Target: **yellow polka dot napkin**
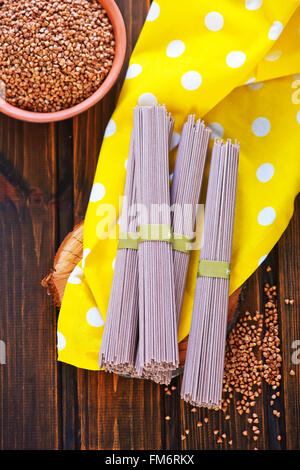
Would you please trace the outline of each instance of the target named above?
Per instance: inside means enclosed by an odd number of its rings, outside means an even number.
[[[184,3],[180,0],[159,0],[153,2],[139,40],[132,56],[118,104],[106,130],[84,225],[84,257],[69,277],[58,321],[58,359],[82,368],[97,370],[100,345],[109,298],[117,246],[117,239],[103,239],[105,228],[104,219],[108,217],[111,234],[118,235],[118,224],[114,223],[109,204],[116,208],[116,217],[119,217],[119,196],[123,194],[133,109],[136,104],[164,103],[176,121],[172,146],[177,147],[182,126],[189,113],[194,113],[205,120],[213,130],[213,137],[236,138],[240,141],[241,147],[230,288],[231,293],[241,285],[266,257],[285,229],[292,215],[294,199],[300,188],[299,167],[300,133],[300,67],[300,0],[190,0]],[[179,331],[179,342],[189,333],[199,252],[192,253]],[[175,156],[175,149],[172,153],[171,172]]]

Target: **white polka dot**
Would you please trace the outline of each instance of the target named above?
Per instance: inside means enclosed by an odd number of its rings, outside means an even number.
[[[116,130],[116,124],[112,119],[109,121],[104,134],[104,138],[106,138],[110,137],[115,134]]]
[[[260,8],[262,4],[262,0],[246,0],[245,3],[245,5],[246,9],[251,10],[256,10]]]
[[[256,82],[254,83],[250,83],[247,85],[249,89],[253,90],[257,90],[261,88],[263,86],[263,82]]]
[[[83,251],[82,267],[84,268],[85,266],[85,262],[87,257],[91,251],[89,248],[85,248]]]
[[[257,170],[256,174],[257,178],[260,182],[265,183],[269,181],[273,176],[275,171],[273,165],[269,163],[264,163],[266,164],[262,164]]]
[[[281,22],[277,21],[275,21],[271,27],[269,31],[268,36],[270,40],[277,40],[282,32],[283,30],[283,25]]]
[[[258,265],[259,266],[264,262],[268,255],[267,253],[266,255],[262,256],[259,260]]]
[[[125,168],[127,171],[128,158],[125,160],[124,166],[125,164]]]
[[[150,22],[154,21],[159,17],[160,13],[160,6],[156,3],[158,2],[153,1],[149,10],[146,20]]]
[[[95,327],[100,327],[104,325],[104,321],[98,308],[94,307],[90,309],[89,310],[86,315],[86,318],[89,325]]]
[[[92,190],[90,196],[90,202],[97,202],[101,200],[105,195],[105,187],[100,183],[95,183],[92,188]]]
[[[180,134],[176,132],[173,132],[171,140],[170,150],[172,150],[176,148],[179,144],[180,140]]]
[[[300,124],[300,109],[297,113],[296,118],[298,123]]]
[[[75,266],[69,277],[67,282],[71,284],[80,284],[82,280],[83,274],[84,274],[82,269],[78,266]]]
[[[245,85],[247,85],[255,82],[256,80],[256,78],[254,77],[252,78],[251,78],[245,82]]]
[[[115,268],[116,258],[115,258],[112,263],[112,268],[114,271]]]
[[[255,119],[252,124],[252,130],[255,135],[259,137],[263,137],[265,136],[269,133],[271,126],[270,121],[266,118],[262,117],[258,117],[260,118]]]
[[[126,75],[125,79],[131,79],[137,77],[142,71],[142,66],[138,64],[131,64],[128,69]]]
[[[175,40],[171,42],[170,42],[167,47],[167,51],[166,52],[168,57],[173,58],[174,58],[178,57],[184,53],[185,49],[185,45],[183,41],[179,40]]]
[[[171,182],[173,179],[174,173],[170,173],[169,178]]]
[[[63,334],[57,331],[57,350],[59,351],[63,350],[66,346],[66,340]]]
[[[185,89],[193,91],[199,88],[202,82],[202,78],[200,74],[198,72],[194,71],[189,71],[183,75],[181,81],[182,85]]]
[[[138,104],[141,106],[152,106],[157,104],[157,99],[154,94],[150,93],[145,93],[141,95],[140,96],[138,99]]]
[[[223,28],[224,22],[223,16],[220,13],[216,12],[211,12],[207,14],[204,21],[207,28],[211,31],[218,31]]]
[[[208,127],[212,130],[211,135],[211,139],[213,139],[218,138],[216,139],[222,138],[224,134],[224,130],[222,126],[218,122],[215,122],[208,124]]]
[[[232,51],[227,55],[226,60],[227,65],[232,68],[237,68],[243,65],[246,59],[246,54],[240,51]]]
[[[266,207],[260,211],[258,215],[258,223],[261,225],[265,226],[269,225],[273,223],[276,217],[276,213],[273,207]]]
[[[270,51],[264,58],[265,60],[272,61],[278,60],[282,54],[282,51],[280,50],[273,50],[275,51]]]

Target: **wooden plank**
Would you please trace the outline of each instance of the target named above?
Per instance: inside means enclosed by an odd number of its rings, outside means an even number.
[[[40,281],[49,268],[55,252],[56,226],[55,221],[56,167],[54,140],[54,126],[25,124],[0,115],[0,154],[1,158],[0,179],[0,249],[1,255],[0,278],[1,317],[0,328],[0,339],[6,343],[6,365],[0,365],[1,400],[0,409],[1,449],[53,449],[58,447],[60,439],[58,428],[57,376],[55,358],[56,333],[55,328],[55,310],[51,301],[40,286]]]
[[[181,384],[180,375],[172,380],[171,384],[167,387],[161,386],[161,417],[162,439],[162,448],[169,450],[176,450],[180,449],[181,445],[180,432],[180,382]],[[166,420],[166,417],[170,417],[170,420]]]
[[[81,449],[127,450],[132,449],[161,449],[161,435],[159,397],[160,393],[159,386],[144,380],[129,379],[102,372],[79,371],[78,378],[79,414],[81,426]]]
[[[58,180],[57,197],[57,228],[58,246],[64,238],[74,226],[73,201],[74,172],[73,165],[73,120],[67,120],[55,124],[55,138],[57,165],[57,176]],[[68,366],[59,362],[57,367],[59,378],[59,401],[61,413],[60,420],[61,448],[69,450],[73,450],[79,447],[80,437],[80,430],[78,426],[77,399],[77,371],[75,367]]]
[[[58,224],[57,249],[65,237],[74,227],[73,202],[74,173],[73,162],[73,120],[69,119],[55,124],[55,143],[57,166],[57,192],[56,196],[57,202],[57,226]]]
[[[300,372],[299,368],[300,356],[300,288],[300,246],[299,242],[300,238],[300,195],[295,201],[295,213],[288,228],[282,237],[278,245],[279,255],[279,281],[281,294],[280,299],[280,305],[282,320],[282,341],[283,363],[282,373],[283,377],[283,396],[285,429],[285,436],[283,436],[287,450],[299,450],[300,440]],[[294,304],[286,304],[284,299],[294,299]],[[295,375],[290,375],[291,370],[295,371]]]
[[[277,439],[279,432],[279,428],[282,422],[282,415],[280,420],[273,415],[273,408],[270,403],[274,392],[271,386],[264,381],[263,384],[263,391],[261,404],[262,406],[262,422],[261,427],[263,442],[262,449],[272,449],[279,450],[283,448],[283,442],[279,442]],[[259,301],[260,311],[264,312],[265,305],[268,300],[264,292],[265,283],[278,288],[278,246],[276,245],[258,271],[259,281]],[[276,409],[281,407],[281,394],[276,400]],[[281,294],[277,288],[277,305]],[[281,393],[281,386],[275,391]],[[279,327],[281,332],[281,325],[279,321]],[[266,314],[263,319],[266,320]]]

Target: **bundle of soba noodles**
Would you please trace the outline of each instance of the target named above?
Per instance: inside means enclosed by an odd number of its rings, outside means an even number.
[[[187,275],[190,257],[190,251],[194,234],[195,227],[205,165],[209,140],[211,131],[203,122],[199,120],[195,123],[195,116],[189,116],[188,121],[184,124],[182,132],[175,165],[171,189],[171,209],[173,236],[174,285],[175,287],[175,298],[177,325],[179,321],[184,294]],[[168,373],[170,380],[170,373]]]
[[[221,406],[226,333],[226,327],[228,308],[230,267],[232,246],[239,152],[239,144],[232,144],[229,139],[226,143],[216,141],[213,148],[206,202],[204,224],[204,243],[201,251],[192,318],[181,393],[182,398],[194,405],[215,408]]]
[[[125,202],[120,220],[120,235],[110,299],[100,351],[99,365],[107,371],[152,379],[158,383],[170,384],[172,373],[179,365],[177,333],[196,221],[210,132],[203,122],[190,115],[183,128],[175,166],[170,195],[169,180],[169,149],[174,122],[163,106],[139,107],[135,107],[125,189]],[[206,203],[204,226],[204,244],[201,251],[191,327],[181,394],[184,399],[198,406],[218,407],[221,403],[231,252],[233,231],[239,148],[236,143],[216,141],[213,148]]]
[[[206,159],[209,140],[211,131],[203,122],[199,120],[195,123],[195,117],[190,115],[186,124],[184,125],[175,165],[171,189],[173,241],[174,276],[175,284],[175,293],[177,317],[177,321],[179,321],[183,298],[189,261],[190,250],[189,248],[194,236],[194,232],[197,214],[197,206],[199,202]]]
[[[139,231],[140,235],[138,253],[139,277],[139,338],[136,365],[138,373],[157,382],[161,382],[162,375],[167,371],[175,370],[178,366],[179,362],[173,267],[172,238],[170,207],[169,168],[169,150],[170,136],[173,126],[173,121],[164,107],[158,106],[151,107],[137,107],[134,111],[134,146],[136,166],[136,177],[137,201],[142,207],[139,223]]]
[[[131,213],[131,209],[136,200],[135,170],[134,149],[133,143],[134,137],[132,134],[130,145],[124,196],[124,203],[121,217],[119,221],[120,226],[119,245],[116,258],[114,273],[109,303],[105,325],[101,344],[99,365],[107,371],[123,374],[135,374],[135,367],[134,367],[138,334],[138,282],[137,221],[135,215]]]

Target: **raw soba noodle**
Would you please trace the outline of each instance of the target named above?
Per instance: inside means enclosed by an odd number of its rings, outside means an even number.
[[[215,408],[221,406],[227,318],[229,294],[229,271],[226,279],[212,273],[197,278],[195,297],[181,393],[182,398],[194,405]],[[223,266],[231,261],[233,231],[239,154],[239,144],[233,144],[228,140],[225,144],[221,141],[216,141],[213,148],[206,202],[204,225],[204,245],[201,251],[199,268],[202,260],[207,261],[221,261]],[[214,263],[214,269],[221,264]]]

